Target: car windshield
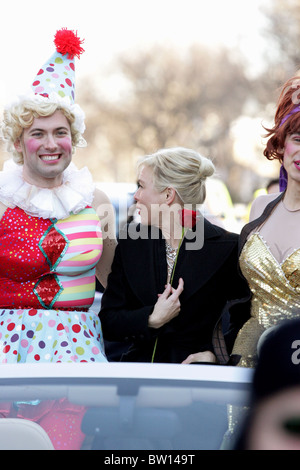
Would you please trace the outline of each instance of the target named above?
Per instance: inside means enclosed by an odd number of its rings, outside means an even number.
[[[2,420],[0,420],[0,443],[8,440],[8,428],[1,428],[1,424],[12,419],[19,422],[25,420],[40,426],[48,435],[55,448],[60,439],[60,448],[64,448],[64,441],[68,441],[71,427],[74,445],[81,449],[126,450],[174,450],[221,449],[228,426],[228,407],[233,406],[240,410],[247,404],[251,375],[250,371],[231,367],[196,365],[185,366],[179,365],[123,364],[55,364],[53,368],[40,365],[36,367],[32,365],[2,366],[0,373],[0,405]],[[57,432],[53,434],[53,421]],[[64,424],[59,427],[59,420]]]

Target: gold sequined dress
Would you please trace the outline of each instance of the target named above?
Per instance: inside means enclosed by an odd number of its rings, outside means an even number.
[[[293,318],[300,315],[300,248],[289,248],[289,253],[280,263],[274,255],[270,248],[260,231],[256,231],[249,236],[240,255],[240,265],[242,273],[247,280],[252,293],[251,318],[247,321],[238,334],[232,353],[241,356],[238,366],[245,367],[255,367],[257,354],[257,343],[262,333],[268,328],[277,325],[280,321]],[[289,223],[284,218],[282,204],[278,206],[278,215],[282,212],[282,221]],[[285,230],[285,239],[289,237],[289,230]],[[276,232],[273,232],[274,240],[276,240]],[[269,235],[273,227],[269,226]],[[279,244],[274,243],[274,248]]]

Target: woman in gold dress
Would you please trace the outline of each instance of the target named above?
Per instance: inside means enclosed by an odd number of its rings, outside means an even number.
[[[237,337],[232,352],[231,360],[239,366],[246,367],[255,367],[257,359],[257,344],[262,333],[267,329],[277,324],[283,320],[290,319],[300,316],[300,139],[300,77],[293,77],[284,84],[279,99],[275,117],[274,128],[266,129],[268,140],[263,154],[270,160],[277,159],[281,163],[280,178],[280,193],[261,196],[254,201],[250,214],[250,222],[243,228],[240,241],[240,269],[247,280],[252,293],[251,304],[251,318],[244,324]]]

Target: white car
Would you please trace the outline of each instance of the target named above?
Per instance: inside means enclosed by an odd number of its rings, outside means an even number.
[[[194,455],[192,451],[203,449],[220,449],[228,426],[227,409],[228,405],[247,406],[252,375],[252,370],[242,368],[212,365],[151,364],[139,363],[89,363],[65,364],[5,364],[0,366],[0,449],[54,449],[53,436],[48,436],[38,420],[30,420],[30,414],[38,405],[41,409],[49,403],[60,403],[67,400],[71,407],[81,407],[83,411],[81,416],[80,427],[84,437],[79,448],[84,450],[93,449],[107,451],[122,451],[147,450],[149,455],[166,455],[172,451],[180,451],[182,455]],[[20,407],[28,411],[28,416],[19,417],[17,412]],[[58,436],[63,441],[64,435]],[[113,454],[107,452],[108,458]]]

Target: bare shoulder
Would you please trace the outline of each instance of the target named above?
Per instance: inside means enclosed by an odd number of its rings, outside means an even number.
[[[101,221],[102,231],[104,238],[107,238],[111,240],[115,240],[115,210],[109,198],[102,190],[96,189],[94,195],[94,199],[92,205],[98,216]]]
[[[93,207],[95,208],[102,204],[111,204],[111,202],[107,195],[101,190],[97,188],[96,187],[94,194]]]
[[[271,193],[273,194],[268,194],[259,196],[254,200],[251,207],[249,221],[255,220],[257,218],[262,214],[266,206],[280,195],[280,193]]]
[[[101,222],[102,235],[103,241],[103,251],[100,259],[96,267],[96,275],[103,287],[106,287],[108,274],[110,273],[116,245],[115,214],[113,206],[109,198],[103,191],[96,189],[94,194],[93,207],[97,213]]]
[[[94,209],[97,213],[100,218],[100,219],[108,215],[113,217],[114,211],[113,206],[108,196],[101,190],[100,189],[96,189],[94,193],[94,197],[92,205]]]

